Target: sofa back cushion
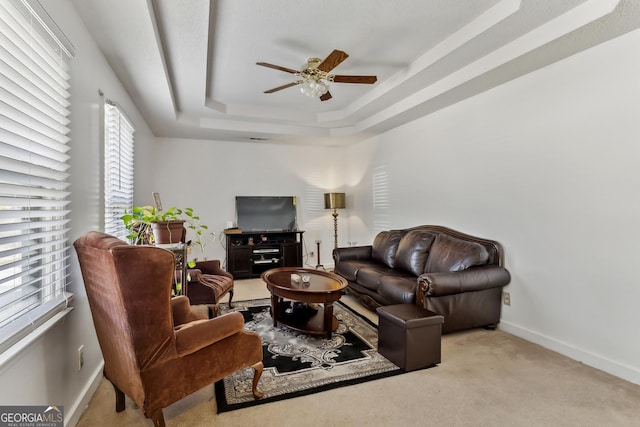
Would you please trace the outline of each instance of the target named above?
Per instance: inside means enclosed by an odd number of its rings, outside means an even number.
[[[401,238],[396,252],[395,263],[395,267],[418,276],[423,273],[428,255],[430,249],[435,238],[435,234],[431,232],[427,232],[419,230],[410,230]]]
[[[401,230],[395,230],[391,231],[384,231],[379,233],[375,238],[372,247],[372,259],[375,261],[383,264],[390,268],[394,268],[396,252],[400,241],[405,232]]]
[[[424,272],[441,272],[460,271],[476,265],[482,265],[486,264],[489,258],[489,254],[486,248],[481,244],[460,239],[443,234],[438,234],[430,249]]]

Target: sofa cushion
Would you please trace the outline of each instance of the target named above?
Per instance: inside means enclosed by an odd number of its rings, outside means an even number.
[[[347,260],[336,263],[334,272],[339,275],[343,277],[349,281],[354,282],[357,280],[357,274],[359,270],[363,267],[374,265],[373,261]]]
[[[435,238],[434,233],[417,230],[411,230],[402,237],[398,245],[395,258],[395,268],[411,273],[417,277],[424,272],[426,262],[429,250]]]
[[[395,264],[395,257],[399,242],[406,231],[400,230],[394,230],[392,231],[384,231],[379,233],[375,238],[372,247],[372,258],[373,260],[383,264],[390,268],[394,268]]]
[[[417,289],[417,278],[412,276],[384,276],[380,278],[379,288],[377,292],[380,295],[391,304],[406,304],[415,303],[416,299],[415,300]]]
[[[381,277],[384,275],[393,275],[395,274],[394,270],[378,264],[360,268],[357,274],[357,278],[356,282],[362,286],[373,291],[377,291],[379,286]]]
[[[443,234],[438,234],[431,247],[425,267],[425,272],[439,272],[460,271],[476,265],[483,265],[487,263],[489,257],[489,253],[485,247],[478,243],[463,240]]]

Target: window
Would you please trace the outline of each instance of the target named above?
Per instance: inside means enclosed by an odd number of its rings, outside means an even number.
[[[380,165],[372,169],[373,187],[373,201],[374,223],[374,231],[378,232],[390,229],[389,217],[390,199],[390,189],[389,174],[387,165]]]
[[[65,292],[67,283],[69,248],[67,236],[68,226],[68,185],[69,81],[68,67],[72,54],[71,46],[36,2],[25,0],[0,0],[0,352],[4,351],[66,306],[68,296]]]
[[[105,232],[125,240],[128,233],[121,219],[125,209],[129,211],[133,208],[134,150],[134,130],[129,121],[115,103],[107,100],[104,105],[105,109],[104,119],[105,123],[104,147],[105,171],[104,179],[105,207],[105,221],[104,228]]]

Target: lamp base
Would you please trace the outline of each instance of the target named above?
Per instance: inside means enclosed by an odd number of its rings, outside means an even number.
[[[332,215],[334,220],[334,249],[337,249],[338,247],[338,227],[337,223],[338,213],[336,209],[334,209],[334,211]]]

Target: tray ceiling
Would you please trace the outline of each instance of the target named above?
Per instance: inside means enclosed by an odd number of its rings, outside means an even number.
[[[298,0],[243,1],[235,0],[146,0],[72,0],[88,29],[156,136],[216,140],[251,141],[267,140],[300,144],[345,144],[379,133],[443,108],[634,29],[640,26],[639,2],[632,0],[411,0],[392,2],[385,0],[326,0],[322,2],[302,2]],[[330,89],[333,99],[324,102],[303,95],[296,86],[268,95],[262,91],[297,80],[292,74],[255,65],[258,60],[298,70],[311,57],[325,58],[334,49],[344,50],[350,56],[333,71],[337,74],[377,75],[378,81],[373,85],[332,83]]]

